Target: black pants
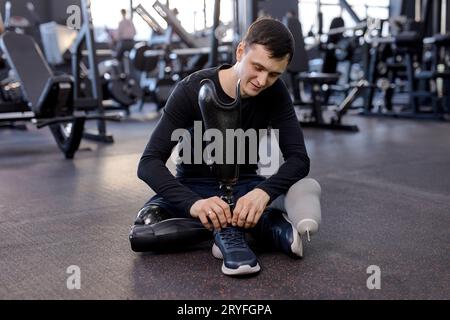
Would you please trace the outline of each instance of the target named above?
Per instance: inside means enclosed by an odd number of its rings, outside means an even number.
[[[180,182],[202,197],[205,198],[224,195],[219,188],[219,184],[215,178],[177,178]],[[266,178],[256,175],[250,175],[241,178],[233,187],[234,203],[241,197],[252,190]],[[186,218],[186,217],[191,218],[191,216],[181,210],[176,209],[172,204],[161,196],[157,194],[150,199],[145,205],[156,205],[165,209],[175,217]]]

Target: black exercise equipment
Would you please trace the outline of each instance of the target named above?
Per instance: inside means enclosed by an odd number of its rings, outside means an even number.
[[[94,112],[100,116],[97,121],[97,126],[98,132],[85,132],[83,137],[96,141],[110,143],[114,142],[113,136],[107,133],[105,118],[105,108],[102,88],[102,84],[98,69],[98,63],[94,38],[92,19],[90,8],[90,1],[86,0],[81,0],[81,9],[83,22],[76,39],[71,49],[72,76],[74,77],[74,81],[73,96],[75,109],[87,112]],[[83,62],[83,51],[87,52],[88,67],[86,69]],[[89,80],[83,83],[82,78],[83,73],[88,73],[84,76]],[[88,87],[82,88],[83,85]]]
[[[101,84],[103,104],[104,110],[124,110],[128,113],[129,107],[137,102],[141,94],[141,90],[137,82],[131,75],[129,71],[128,60],[126,54],[126,45],[123,46],[120,52],[115,53],[123,58],[114,58],[109,48],[102,48],[102,44],[94,43],[95,49],[96,62],[99,63],[98,67],[99,77]],[[42,44],[47,60],[56,72],[69,72],[71,61],[71,55],[69,51],[72,46],[76,46],[80,44],[75,41],[77,32],[54,22],[50,22],[38,26],[41,32]],[[90,80],[90,72],[87,61],[88,51],[91,50],[90,46],[85,47],[85,43],[81,43],[80,73],[75,81],[80,89],[79,98],[92,97],[92,84]],[[126,41],[134,45],[134,41],[126,40]],[[85,103],[81,103],[83,108]]]
[[[16,79],[10,78],[9,77],[2,80],[0,84],[0,128],[9,128],[19,130],[27,130],[26,124],[18,123],[23,120],[27,121],[32,120],[34,116],[23,96],[20,82]],[[6,64],[1,70],[7,68]],[[17,117],[17,113],[21,113],[21,115]]]
[[[127,72],[123,69],[124,64],[116,59],[110,59],[100,63],[99,68],[103,95],[103,99],[106,100],[111,99],[118,103],[120,107],[124,108],[127,113],[129,113],[129,107],[138,102],[138,100],[142,98],[143,92],[137,81],[131,76],[129,71]]]
[[[366,59],[366,78],[369,84],[362,115],[404,118],[440,120],[446,120],[449,114],[450,66],[449,59],[450,51],[446,24],[448,11],[447,6],[448,0],[416,0],[413,7],[411,1],[404,1],[398,8],[403,16],[389,21],[391,35],[387,37],[381,33],[382,26],[388,26],[388,21],[376,21],[367,32],[365,37]]]
[[[7,78],[7,79],[2,80],[0,83],[0,100],[2,105],[1,109],[4,113],[5,111],[4,104],[5,102],[13,104],[16,104],[25,103],[21,90],[21,86],[19,81],[12,79]],[[16,109],[14,108],[14,110],[18,110]]]
[[[434,111],[450,114],[450,33],[448,33],[444,35],[439,34],[425,39],[424,40],[425,51],[430,53],[430,57],[429,62],[423,65],[423,69],[415,73],[416,78],[432,82],[435,89],[431,92],[432,106]],[[421,94],[421,92],[415,92],[414,99],[415,100],[413,106],[417,103],[416,96]],[[439,86],[438,81],[442,81]]]
[[[360,24],[362,21],[353,9],[349,3],[345,0],[339,0],[339,3],[343,9],[345,9],[350,16],[356,24]]]
[[[166,31],[151,14],[140,5],[133,9],[145,21],[153,31],[151,39],[148,43],[137,45],[130,53],[130,59],[134,67],[141,72],[140,83],[147,96],[157,104],[158,110],[163,107],[177,82],[181,79],[194,72],[209,66],[214,66],[220,63],[230,62],[230,48],[226,46],[219,46],[219,42],[214,31],[218,26],[220,13],[220,1],[216,0],[214,10],[214,22],[210,37],[210,48],[204,39],[199,39],[189,34],[181,25],[172,10],[162,3],[155,1],[152,7],[167,24]],[[178,36],[175,42],[173,35]],[[141,103],[141,109],[144,103],[144,98]]]
[[[140,42],[130,51],[129,58],[131,67],[140,74],[139,84],[143,91],[140,104],[141,111],[148,96],[152,102],[156,103],[158,110],[164,107],[179,77],[173,74],[173,58],[170,53],[173,46],[172,41],[172,37],[174,33],[172,26],[168,24],[166,31],[149,12],[140,4],[132,10],[137,13],[148,25],[152,30],[152,35],[149,42]]]
[[[173,30],[173,31],[180,39],[184,44],[190,48],[195,48],[199,46],[195,40],[195,38],[184,29],[179,21],[176,17],[172,10],[171,10],[165,5],[156,0],[152,6],[156,11],[167,23]]]
[[[122,39],[124,40],[119,40],[116,44],[114,51],[114,58],[121,62],[124,58],[126,53],[128,53],[134,47],[135,43],[133,39]]]
[[[211,35],[211,52],[209,55],[209,67],[213,67],[217,66],[219,61],[218,52],[219,42],[216,36],[215,31],[218,27],[219,25],[220,13],[220,0],[215,0],[214,3],[213,19],[213,23]]]
[[[369,40],[371,45],[370,52],[369,66],[367,78],[371,85],[362,114],[372,116],[386,116],[402,118],[409,118],[439,120],[445,120],[449,111],[449,90],[450,68],[448,60],[450,49],[449,35],[440,35],[424,38],[426,23],[411,21],[405,27],[403,31],[389,38],[375,37]],[[401,93],[407,94],[408,99],[402,103],[394,103],[394,97]],[[374,102],[376,94],[380,95],[385,103],[376,109]],[[396,83],[403,83],[403,89]]]
[[[327,36],[327,40],[322,46],[322,50],[324,51],[324,55],[322,69],[322,73],[336,73],[337,68],[338,60],[335,53],[338,42],[342,41],[343,37],[343,31],[341,32],[335,32]],[[341,28],[345,28],[344,20],[340,17],[335,17],[330,24],[330,30],[336,30]]]
[[[39,48],[35,42],[30,36],[17,34],[12,32],[7,32],[1,36],[0,44],[1,48],[5,55],[8,63],[20,82],[20,88],[24,97],[28,103],[29,108],[27,111],[31,110],[34,115],[11,118],[6,118],[11,121],[35,120],[38,128],[49,126],[52,133],[59,147],[64,154],[66,158],[72,158],[77,150],[81,140],[86,116],[74,114],[72,94],[73,84],[72,78],[66,75],[55,76],[52,72]],[[1,112],[10,112],[15,111],[24,112],[23,108],[19,104],[19,109],[15,110],[1,108]]]
[[[334,69],[334,73],[318,72],[309,72],[308,60],[304,42],[301,24],[297,17],[286,17],[283,22],[291,32],[294,38],[295,44],[295,52],[287,69],[288,74],[290,75],[291,85],[293,89],[294,105],[299,107],[305,105],[309,106],[310,112],[300,122],[302,126],[338,130],[342,130],[355,132],[359,130],[357,126],[353,125],[346,125],[342,124],[342,118],[345,115],[351,104],[364,87],[364,83],[360,82],[350,93],[339,106],[331,110],[333,114],[328,123],[323,115],[323,105],[327,99],[327,91],[331,86],[336,84],[340,76]],[[311,101],[306,103],[302,97],[302,93],[299,87],[306,84],[311,86]],[[336,67],[336,63],[327,63],[326,61],[322,64],[328,68],[332,66]],[[331,54],[326,54],[324,58],[330,58]]]
[[[342,124],[342,119],[346,114],[351,105],[363,89],[367,88],[367,81],[363,80],[360,80],[357,85],[353,87],[349,93],[339,105],[331,109],[332,113],[328,122],[324,119],[322,106],[323,104],[323,95],[324,91],[321,86],[330,86],[337,83],[340,75],[334,74],[329,74],[310,72],[312,73],[300,73],[298,76],[298,80],[311,86],[311,102],[312,108],[311,113],[300,123],[304,127],[309,127],[357,132],[360,130],[357,125],[348,125]]]
[[[209,66],[210,67],[216,66],[221,63],[230,61],[229,46],[219,46],[218,32],[216,34],[220,19],[220,0],[215,0],[214,3],[213,24],[210,36],[210,46],[208,46],[207,39],[196,38],[189,34],[182,26],[172,11],[167,6],[157,1],[154,2],[153,7],[167,23],[171,27],[173,31],[179,38],[184,47],[174,48],[173,47],[170,53],[174,55],[177,60],[185,60],[180,65],[189,67],[176,71],[180,76],[181,79],[191,73]]]

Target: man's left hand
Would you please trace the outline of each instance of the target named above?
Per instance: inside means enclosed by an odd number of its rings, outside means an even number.
[[[239,198],[233,211],[232,225],[247,228],[251,228],[255,226],[259,220],[266,207],[270,197],[266,192],[259,188],[255,188],[255,189],[240,198]]]

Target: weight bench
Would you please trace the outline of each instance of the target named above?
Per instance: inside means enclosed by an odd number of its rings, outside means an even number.
[[[331,70],[321,70],[325,72],[309,72],[308,60],[307,53],[305,48],[301,24],[297,18],[291,17],[283,21],[286,26],[291,32],[294,38],[295,44],[295,51],[291,61],[287,69],[293,90],[294,101],[293,102],[294,106],[300,106],[305,105],[309,106],[311,111],[308,118],[301,121],[300,122],[303,127],[312,127],[325,129],[340,130],[355,132],[360,131],[356,125],[347,125],[342,123],[342,119],[348,110],[351,104],[361,91],[366,84],[361,82],[347,95],[340,105],[335,107],[333,111],[333,115],[328,122],[324,120],[322,104],[325,102],[323,98],[326,92],[321,88],[325,87],[329,88],[338,82],[340,74],[336,73],[329,73]],[[311,102],[306,102],[302,100],[299,88],[300,83],[311,85]],[[323,65],[329,65],[325,61]]]
[[[66,158],[72,158],[79,147],[83,133],[85,120],[104,118],[103,116],[82,114],[78,115],[74,115],[73,96],[73,80],[71,76],[67,75],[54,75],[36,42],[29,36],[12,32],[6,32],[0,38],[0,47],[4,53],[7,61],[21,85],[21,90],[25,99],[34,115],[31,119],[35,121],[38,129],[48,125],[59,147],[64,154]]]

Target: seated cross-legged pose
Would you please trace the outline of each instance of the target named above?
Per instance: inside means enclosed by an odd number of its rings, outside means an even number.
[[[258,260],[246,241],[246,230],[265,247],[283,252],[293,257],[303,257],[302,234],[316,232],[320,222],[320,186],[316,181],[307,177],[310,167],[310,161],[306,150],[302,131],[296,117],[289,93],[280,77],[286,69],[293,55],[294,42],[291,33],[281,22],[270,18],[263,18],[254,22],[236,49],[236,61],[234,65],[224,65],[195,72],[178,83],[165,106],[162,116],[152,134],[139,163],[138,176],[150,186],[156,193],[138,213],[129,235],[132,249],[136,251],[163,251],[173,247],[177,248],[213,238],[212,254],[217,258],[223,259],[222,272],[228,275],[237,275],[254,273],[260,270]],[[236,100],[240,101],[240,124],[243,131],[270,129],[276,133],[284,161],[273,175],[266,177],[257,174],[258,164],[251,156],[259,147],[259,139],[244,139],[243,148],[244,159],[239,164],[238,174],[232,185],[233,203],[227,202],[224,196],[226,192],[204,154],[206,142],[219,143],[203,137],[202,125],[205,121],[200,105],[203,99],[210,99],[199,94],[206,80],[212,84],[215,103],[218,109],[232,105]],[[165,165],[177,143],[182,147],[181,161],[177,161],[176,176],[172,175]],[[183,128],[185,133],[182,138],[176,133]]]

